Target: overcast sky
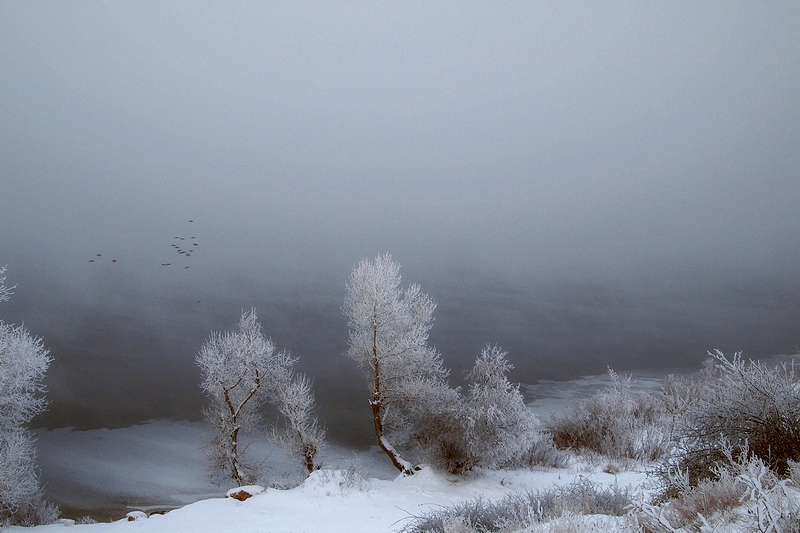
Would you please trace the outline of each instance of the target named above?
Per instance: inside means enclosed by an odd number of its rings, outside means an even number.
[[[537,284],[557,280],[676,283],[701,270],[737,279],[781,278],[770,286],[776,297],[800,286],[800,2],[215,2],[42,2],[0,1],[0,265],[9,264],[8,280],[20,286],[0,318],[26,322],[53,343],[76,330],[58,318],[93,308],[99,320],[111,310],[131,316],[154,303],[130,303],[151,288],[189,300],[188,289],[229,291],[225,319],[193,321],[195,333],[235,324],[239,310],[253,305],[251,286],[277,282],[318,293],[297,297],[318,314],[333,312],[342,337],[330,342],[340,353],[346,334],[338,310],[349,270],[360,259],[391,251],[409,281],[427,281],[466,269]],[[203,336],[182,347],[188,366]],[[796,317],[770,307],[777,322]],[[114,325],[107,325],[104,336],[120,341]],[[553,341],[548,349],[555,355],[564,347]],[[48,300],[67,302],[56,311]],[[160,306],[159,321],[172,311]],[[464,322],[451,331],[474,328]]]
[[[496,269],[616,272],[667,264],[675,268],[704,262],[753,266],[797,265],[800,236],[800,7],[796,2],[542,3],[456,2],[378,3],[21,2],[5,1],[0,6],[0,229],[4,264],[24,255],[66,276],[81,276],[94,252],[114,254],[146,278],[172,258],[171,238],[189,232],[186,222],[194,219],[206,245],[196,262],[236,271],[263,269],[272,262],[300,260],[349,268],[360,258],[387,251],[418,266],[477,260]]]

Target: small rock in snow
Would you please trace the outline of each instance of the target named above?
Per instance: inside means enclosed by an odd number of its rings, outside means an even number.
[[[126,516],[128,521],[133,521],[145,519],[147,518],[147,514],[142,511],[132,511],[126,514]]]
[[[243,501],[253,496],[264,492],[265,488],[259,485],[248,485],[250,486],[245,486],[231,489],[227,491],[226,496],[240,501]]]

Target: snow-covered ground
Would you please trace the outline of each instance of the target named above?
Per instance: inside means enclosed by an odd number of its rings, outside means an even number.
[[[221,494],[163,514],[154,514],[136,521],[120,520],[110,523],[74,526],[71,521],[34,528],[41,532],[64,531],[65,526],[80,528],[93,533],[128,531],[147,532],[196,532],[203,531],[244,533],[259,532],[287,533],[291,532],[370,533],[398,531],[413,517],[439,507],[478,497],[490,500],[499,499],[511,492],[527,489],[549,488],[570,482],[579,475],[600,483],[639,486],[646,476],[640,472],[628,472],[617,476],[581,468],[534,471],[492,471],[464,478],[442,474],[430,468],[425,468],[412,476],[386,480],[362,477],[352,471],[322,470],[315,472],[299,486],[288,490],[270,489],[241,502]],[[12,527],[7,531],[20,533],[27,529]]]

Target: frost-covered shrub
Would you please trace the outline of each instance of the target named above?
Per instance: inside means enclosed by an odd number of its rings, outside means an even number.
[[[459,474],[470,470],[476,466],[476,459],[470,452],[468,431],[469,409],[463,396],[460,392],[454,390],[448,404],[438,404],[437,408],[420,412],[412,439],[417,447],[421,450],[426,461],[431,465],[451,473]]]
[[[6,511],[0,515],[0,526],[12,525],[16,525],[28,527],[39,525],[45,525],[54,523],[58,518],[60,512],[58,505],[51,502],[44,497],[44,491],[40,488],[25,501],[21,503],[12,511]]]
[[[352,492],[362,492],[367,491],[370,487],[370,477],[363,469],[359,462],[355,459],[347,468],[341,471],[341,477],[339,481],[339,488],[342,494],[346,495]]]
[[[748,453],[747,449],[741,449],[735,454],[730,446],[722,450],[722,459],[713,466],[713,478],[703,479],[693,486],[688,486],[673,499],[664,499],[663,494],[658,495],[654,505],[642,504],[632,513],[642,531],[655,533],[682,531],[719,531],[723,526],[730,531],[748,531],[779,532],[800,531],[800,494],[790,479],[782,479],[770,469],[763,460]]]
[[[0,434],[0,522],[6,517],[14,515],[18,509],[36,495],[39,488],[38,481],[35,471],[35,451],[31,437],[26,430],[19,428],[13,431],[6,430]]]
[[[661,398],[666,413],[675,421],[686,415],[687,411],[708,395],[709,385],[719,380],[722,373],[712,357],[705,361],[701,370],[690,374],[670,375],[665,378]]]
[[[663,423],[664,410],[663,403],[651,393],[631,391],[630,378],[620,379],[614,371],[609,369],[612,382],[608,388],[592,397],[574,402],[565,411],[563,415],[554,418],[549,425],[554,443],[561,449],[589,450],[613,458],[627,458],[648,461],[658,460],[668,448],[668,438]]]
[[[529,491],[510,495],[496,502],[491,502],[480,498],[460,503],[453,506],[435,510],[415,518],[401,530],[407,533],[444,533],[451,530],[454,523],[469,528],[463,531],[495,532],[514,531],[529,527],[534,524],[554,520],[566,513],[579,514],[601,514],[615,516],[624,516],[632,503],[628,490],[617,487],[601,487],[582,477],[577,481],[568,485],[544,491]]]
[[[554,443],[550,434],[542,431],[537,438],[531,441],[530,446],[514,457],[512,461],[501,466],[512,468],[532,468],[537,467],[560,468],[565,468],[569,466],[569,461],[570,457],[569,453],[559,449]]]
[[[701,515],[706,519],[719,520],[725,514],[738,507],[745,492],[745,485],[726,472],[715,480],[708,479],[700,482],[697,486],[689,488],[679,494],[675,499],[663,502],[663,507],[659,513],[659,521],[662,525],[665,520],[674,527],[682,527],[686,528],[699,527],[702,523],[699,517]],[[642,522],[648,522],[644,517]],[[652,525],[649,529],[653,529]]]
[[[467,395],[451,395],[439,410],[425,414],[414,439],[425,452],[429,463],[453,473],[460,473],[476,468],[527,467],[542,464],[546,466],[559,466],[565,462],[564,457],[555,449],[548,435],[542,433],[538,417],[526,406],[519,388],[508,381],[506,374],[513,367],[506,359],[507,354],[498,347],[486,346],[468,376],[470,383]]]
[[[690,485],[695,485],[704,479],[713,478],[713,466],[724,459],[726,447],[746,449],[749,455],[760,458],[773,470],[781,475],[788,475],[791,461],[800,461],[800,377],[796,375],[794,366],[783,364],[771,367],[756,361],[744,362],[739,352],[729,361],[719,350],[711,354],[715,364],[715,379],[707,379],[699,395],[687,404],[677,426],[675,436],[676,446],[675,455],[664,468],[686,472]]]
[[[800,463],[790,460],[787,461],[789,467],[788,478],[793,484],[796,488],[800,489]]]
[[[479,466],[491,468],[513,465],[519,462],[525,453],[541,440],[539,418],[524,404],[524,398],[518,387],[508,381],[507,374],[513,367],[506,359],[507,354],[498,347],[486,346],[469,374],[470,384],[466,402],[469,410],[468,433],[470,440],[470,451]]]

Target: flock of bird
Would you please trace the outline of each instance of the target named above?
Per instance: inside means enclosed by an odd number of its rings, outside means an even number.
[[[180,236],[174,236],[174,242],[170,246],[178,255],[187,258],[191,257],[199,245],[195,236],[186,237]],[[90,263],[99,263],[103,261],[103,253],[97,253],[93,258],[88,261]],[[174,266],[172,262],[161,263],[161,267],[169,267]],[[109,261],[113,264],[117,263],[118,259],[114,258]],[[182,269],[190,269],[189,265],[184,265]],[[189,223],[193,223],[195,220],[188,220]],[[197,300],[197,303],[201,303],[201,300]]]
[[[195,241],[196,237],[192,236],[189,241],[185,246],[183,243],[176,244],[174,243],[170,245],[179,255],[183,255],[188,258],[194,253],[195,249],[200,244]],[[185,241],[186,237],[175,236],[175,239],[181,241]],[[167,263],[161,263],[161,266],[167,267],[173,264],[169,262]],[[183,267],[188,270],[189,266],[188,265]]]
[[[89,262],[92,263],[98,262],[102,260],[100,259],[90,259]],[[94,256],[97,258],[101,258],[102,256],[103,255],[99,253]],[[117,262],[117,259],[111,259],[112,264]]]
[[[176,236],[173,238],[179,242],[170,245],[178,255],[181,255],[187,258],[191,256],[199,245],[195,236],[188,237],[189,241],[185,243],[183,241],[187,241],[187,237]],[[97,263],[102,261],[103,253],[97,253],[94,258],[90,259],[88,263]],[[161,267],[169,267],[173,265],[171,262],[161,263]],[[111,263],[117,263],[117,258],[111,259]],[[183,269],[189,269],[189,265],[185,265]],[[195,221],[190,219],[188,222],[192,223]]]

